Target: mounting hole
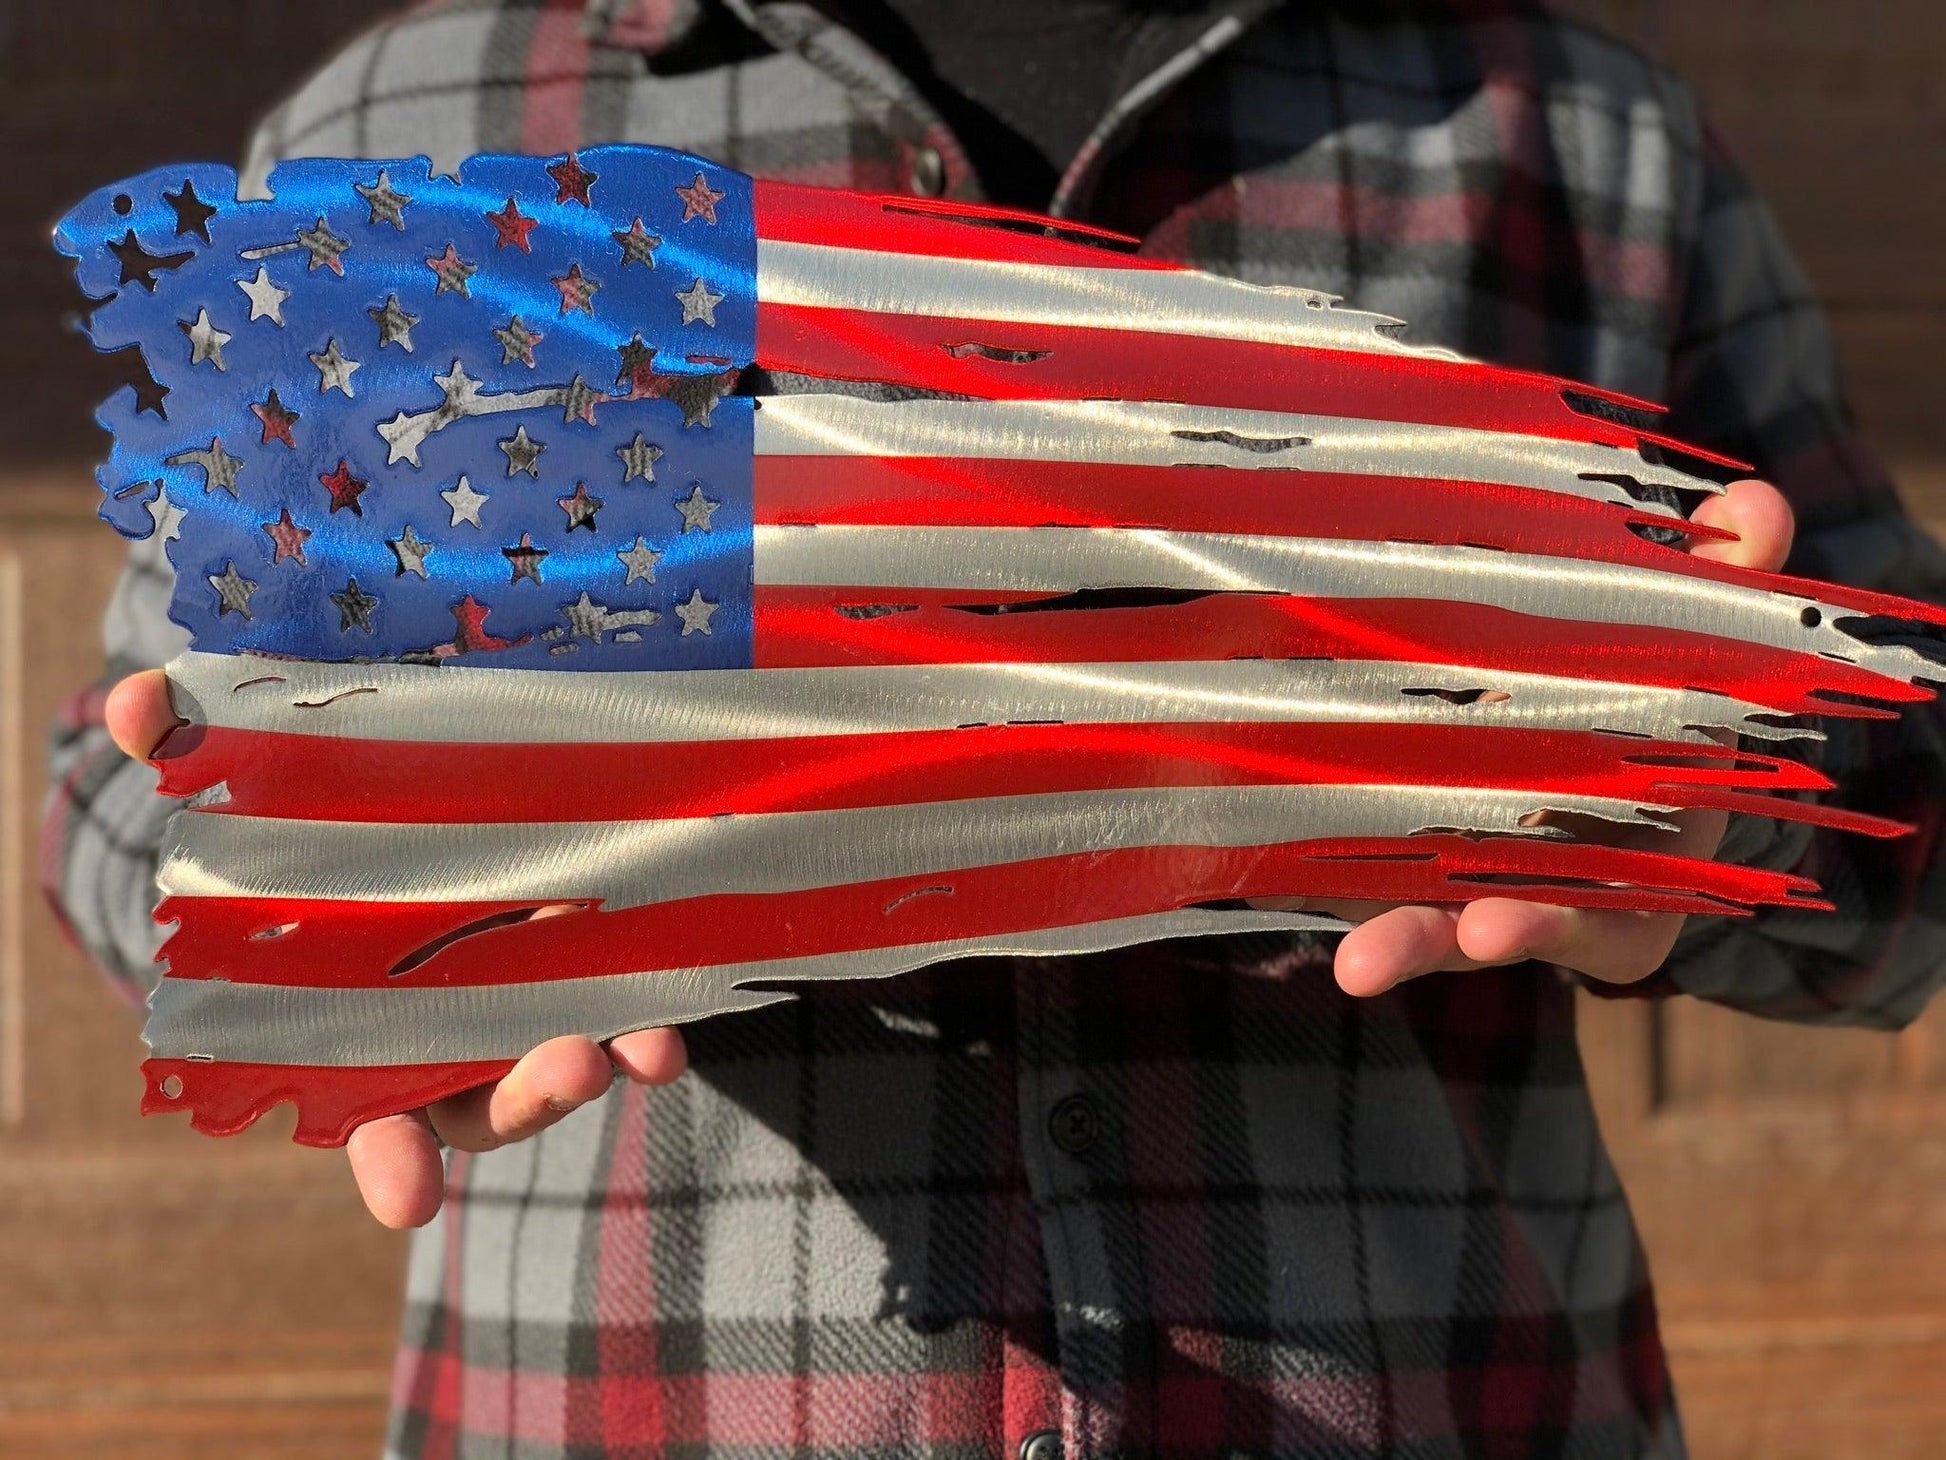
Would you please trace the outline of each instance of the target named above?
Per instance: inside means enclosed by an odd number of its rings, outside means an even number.
[[[1822,622],[1821,612],[1815,607],[1806,606],[1800,614],[1800,621],[1807,628],[1817,628]]]
[[[133,199],[125,193],[116,195],[112,201],[112,206],[115,214],[126,216],[133,208]]]
[[[183,1092],[183,1083],[180,1077],[174,1074],[170,1074],[161,1081],[160,1090],[164,1097],[172,1100],[180,1097]]]

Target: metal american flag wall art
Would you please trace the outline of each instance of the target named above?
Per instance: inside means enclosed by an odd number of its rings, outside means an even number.
[[[1725,565],[1684,550],[1713,531],[1684,517],[1736,464],[1660,436],[1644,402],[1409,345],[1395,322],[1301,289],[1255,287],[1137,256],[1115,235],[1000,210],[771,184],[672,150],[616,145],[559,157],[477,156],[445,176],[421,160],[287,162],[249,202],[222,166],[164,168],[95,192],[61,223],[99,349],[123,352],[137,377],[104,404],[103,516],[127,537],[161,539],[190,648],[167,668],[181,727],[157,751],[163,793],[181,798],[158,863],[166,972],[150,1004],[145,1104],[224,1134],[291,1100],[300,1142],[338,1144],[356,1123],[486,1082],[549,1036],[615,1033],[766,1004],[807,980],[878,977],[967,953],[1077,953],[1153,938],[1338,924],[1253,902],[1331,898],[1454,902],[1486,895],[1724,916],[1819,902],[1805,878],[1603,841],[1590,827],[1655,828],[1696,807],[1760,814],[1885,837],[1904,828],[1811,799],[1827,778],[1756,745],[1817,736],[1811,716],[1884,716],[1929,696],[1940,665],[1860,624],[1946,625],[1939,608]]]

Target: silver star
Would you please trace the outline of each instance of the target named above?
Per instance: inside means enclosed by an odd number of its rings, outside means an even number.
[[[455,415],[472,414],[479,392],[481,382],[468,376],[459,360],[455,359],[448,374],[432,377],[443,393],[445,408]]]
[[[373,634],[372,612],[379,604],[378,598],[361,590],[355,577],[348,579],[345,590],[328,594],[330,600],[339,608],[341,617],[340,632],[346,632],[355,626],[368,634]]]
[[[415,467],[420,465],[417,448],[422,436],[418,429],[419,420],[400,410],[391,421],[378,423],[375,428],[388,447],[387,466],[392,465],[403,459]]]
[[[477,266],[467,263],[458,256],[454,244],[449,241],[443,255],[427,258],[426,262],[435,274],[437,279],[436,293],[453,292],[470,298],[469,278],[477,271]]]
[[[562,403],[564,411],[564,422],[571,423],[578,418],[588,424],[594,424],[594,409],[596,405],[609,398],[588,386],[582,376],[577,372],[562,393]]]
[[[165,458],[165,464],[178,465],[195,464],[205,471],[205,493],[220,487],[237,498],[236,477],[243,464],[242,459],[229,455],[223,448],[219,437],[213,437],[208,449],[190,449]]]
[[[436,550],[436,546],[418,539],[411,525],[407,523],[400,538],[388,541],[387,545],[392,549],[398,561],[398,565],[395,576],[403,576],[408,570],[424,580],[430,577],[424,565],[424,559]]]
[[[232,340],[232,335],[214,328],[206,307],[200,309],[197,319],[192,323],[179,321],[178,326],[187,337],[192,347],[192,365],[208,360],[221,372],[227,369],[222,353],[222,346]]]
[[[662,242],[661,238],[646,231],[641,218],[636,216],[627,232],[612,232],[611,236],[621,249],[621,261],[623,268],[633,262],[639,262],[652,270],[654,266],[654,251]]]
[[[640,635],[634,630],[641,626],[653,625],[659,621],[660,615],[655,609],[612,610],[594,601],[585,589],[575,603],[562,605],[561,612],[568,625],[568,637],[584,637],[599,643],[603,632],[626,629],[627,634],[617,633],[616,642],[640,642]],[[561,632],[557,629],[548,632],[544,637],[558,637]]]
[[[367,313],[378,326],[379,347],[397,342],[409,353],[413,348],[409,330],[419,322],[419,317],[402,309],[395,295],[389,295],[383,308],[368,308]]]
[[[354,189],[368,204],[370,212],[369,224],[388,222],[402,232],[404,228],[402,214],[404,207],[412,201],[410,197],[393,189],[386,172],[381,171],[373,184],[354,183]]]
[[[725,296],[711,291],[699,276],[688,291],[675,291],[675,297],[681,303],[683,311],[682,324],[686,325],[700,321],[711,327],[715,327],[714,312],[716,305],[722,302]]]
[[[309,361],[320,371],[318,390],[321,395],[333,388],[341,390],[348,398],[353,396],[350,380],[353,372],[360,368],[362,363],[344,356],[334,337],[329,339],[325,351],[308,354]]]
[[[306,251],[309,257],[309,269],[313,270],[321,264],[326,265],[342,277],[343,271],[339,258],[349,247],[349,241],[332,233],[324,217],[319,216],[311,230],[297,229],[296,240]]]
[[[502,441],[497,444],[508,457],[507,477],[511,477],[523,471],[534,477],[538,477],[537,459],[546,448],[544,443],[534,441],[529,438],[524,425],[518,428],[514,437]]]
[[[654,482],[653,464],[664,454],[659,446],[645,441],[643,436],[638,430],[629,444],[615,450],[624,467],[624,483],[638,478]]]
[[[251,280],[237,280],[237,285],[250,300],[249,321],[268,318],[281,328],[284,323],[281,313],[281,305],[289,296],[289,291],[278,288],[269,278],[266,266],[260,264],[255,278]]]
[[[557,503],[567,515],[568,521],[566,531],[570,533],[577,528],[584,527],[592,533],[598,530],[596,514],[604,504],[603,499],[589,494],[585,482],[578,482],[572,495],[557,499]]]
[[[667,396],[682,409],[684,429],[697,425],[711,429],[714,405],[729,389],[736,372],[728,371],[717,374],[681,374],[674,377],[667,389]]]
[[[575,603],[562,606],[562,612],[568,623],[570,636],[581,636],[598,642],[608,617],[606,606],[595,603],[585,589]]]
[[[185,511],[171,502],[164,488],[145,506],[154,523],[154,534],[161,542],[180,539],[180,525],[186,515]]]
[[[259,585],[239,575],[233,561],[228,561],[222,575],[208,575],[207,580],[217,593],[219,600],[218,618],[235,611],[247,620],[253,618],[249,606],[251,596]]]
[[[455,487],[439,494],[451,508],[451,520],[448,526],[455,527],[466,521],[477,528],[482,526],[479,516],[480,506],[492,499],[489,495],[474,491],[466,475],[461,475]]]
[[[681,636],[685,637],[695,632],[710,635],[710,619],[720,604],[704,599],[699,589],[693,589],[689,600],[674,605],[674,611],[682,623]]]
[[[518,315],[514,315],[505,328],[494,328],[492,333],[503,349],[503,364],[511,363],[517,359],[530,368],[535,366],[533,347],[545,337],[526,328]]]
[[[676,500],[673,504],[683,517],[683,532],[699,531],[708,532],[712,530],[711,515],[722,503],[705,497],[700,484],[694,484],[689,498]]]
[[[625,587],[641,580],[652,584],[655,580],[655,566],[662,554],[658,551],[648,547],[643,537],[639,535],[631,547],[617,551],[616,556],[627,569]]]

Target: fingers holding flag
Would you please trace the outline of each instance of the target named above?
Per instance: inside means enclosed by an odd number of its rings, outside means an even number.
[[[353,1131],[346,1148],[355,1182],[372,1216],[388,1228],[419,1227],[434,1219],[444,1201],[445,1172],[440,1145],[477,1154],[533,1137],[608,1091],[617,1072],[638,1084],[669,1084],[686,1069],[686,1050],[679,1030],[659,1027],[619,1036],[605,1047],[581,1036],[564,1036],[537,1046],[497,1083],[440,1101],[427,1109],[373,1120]]]

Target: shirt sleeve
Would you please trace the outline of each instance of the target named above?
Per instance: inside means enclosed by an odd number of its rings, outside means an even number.
[[[1789,571],[1922,600],[1946,603],[1946,553],[1904,510],[1884,469],[1857,435],[1843,399],[1829,328],[1772,217],[1739,169],[1712,138],[1705,150],[1698,225],[1675,335],[1670,386],[1671,432],[1746,459],[1790,500],[1799,523]],[[1916,1016],[1946,975],[1946,869],[1942,869],[1941,796],[1946,784],[1946,712],[1935,702],[1907,707],[1898,720],[1828,719],[1826,741],[1808,752],[1840,786],[1830,799],[1916,826],[1908,838],[1880,840],[1754,818],[1734,818],[1719,856],[1746,864],[1799,872],[1820,882],[1836,913],[1770,909],[1748,919],[1692,918],[1661,974],[1639,989],[1644,994],[1684,992],[1767,1017],[1804,1022],[1899,1028]]]
[[[108,666],[99,682],[71,696],[62,706],[50,735],[51,787],[45,811],[40,862],[44,891],[74,937],[133,1003],[142,1003],[162,972],[155,956],[166,932],[153,921],[156,861],[164,823],[174,803],[156,794],[157,775],[151,767],[123,756],[104,729],[102,711],[108,691],[121,677],[140,669],[161,666],[187,645],[187,633],[168,618],[172,577],[159,540],[135,542],[103,623]]]

